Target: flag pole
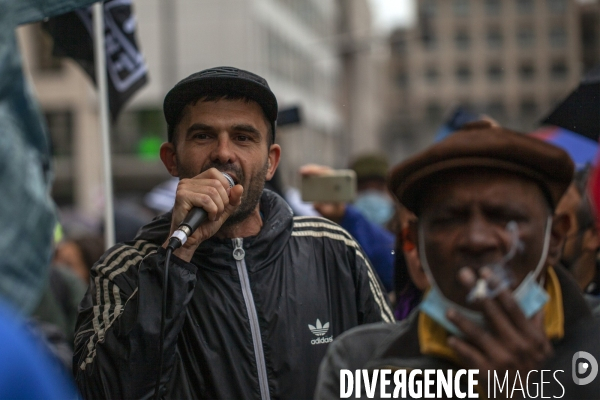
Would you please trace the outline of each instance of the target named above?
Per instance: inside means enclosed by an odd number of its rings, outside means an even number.
[[[104,223],[105,231],[104,236],[106,249],[112,247],[115,243],[114,213],[113,198],[112,167],[110,149],[110,132],[108,94],[104,27],[104,7],[103,0],[94,4],[93,8],[94,22],[94,38],[95,70],[99,100],[99,124],[102,141],[103,167],[104,179],[104,200],[105,208],[104,212],[105,224]]]

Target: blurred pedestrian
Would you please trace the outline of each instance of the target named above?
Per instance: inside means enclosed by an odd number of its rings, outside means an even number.
[[[338,224],[353,236],[363,249],[382,282],[387,292],[393,291],[394,267],[394,235],[378,224],[370,220],[359,210],[351,204],[342,202],[327,203],[323,202],[315,202],[313,205],[314,209],[322,216]],[[326,174],[332,171],[331,167],[313,164],[308,164],[300,168],[300,174],[306,176],[315,176]]]
[[[78,306],[85,294],[87,287],[77,276],[68,269],[51,267],[48,280],[42,291],[41,299],[31,315],[33,322],[32,326],[47,337],[46,343],[51,346],[51,351],[62,361],[66,369],[70,371],[72,366],[74,332],[78,311]]]
[[[367,153],[357,157],[351,164],[350,168],[356,172],[357,180],[357,194],[356,198],[353,202],[353,206],[365,216],[370,221],[383,227],[389,223],[395,211],[395,207],[394,202],[388,191],[386,183],[389,167],[389,163],[385,155],[377,153]]]
[[[70,238],[62,238],[57,245],[47,283],[43,291],[42,298],[32,315],[38,323],[40,329],[45,332],[52,338],[49,342],[55,344],[57,349],[55,353],[64,361],[71,371],[73,350],[74,332],[78,311],[78,307],[89,285],[89,277],[91,268],[104,252],[103,238],[97,235],[90,234]]]
[[[588,164],[585,168],[576,172],[574,179],[567,191],[559,203],[556,210],[557,214],[565,213],[569,216],[571,224],[562,251],[561,264],[571,272],[584,293],[596,296],[600,295],[600,264],[598,260],[598,252],[600,248],[600,236],[595,221],[596,216],[591,204],[588,193],[588,183],[592,167]]]
[[[542,379],[544,396],[584,399],[596,398],[600,390],[600,379],[583,386],[573,379],[581,374],[576,359],[583,351],[600,360],[600,322],[595,319],[572,278],[559,264],[560,252],[569,224],[566,214],[554,215],[554,209],[571,182],[574,166],[567,153],[557,147],[485,122],[477,122],[466,126],[446,139],[403,162],[393,170],[389,187],[403,205],[417,216],[418,220],[410,235],[418,245],[419,255],[431,287],[421,304],[420,310],[400,325],[373,324],[350,331],[331,346],[321,366],[316,399],[340,397],[340,369],[385,368],[395,370],[478,370],[479,394],[485,394],[490,370],[508,381],[499,396],[512,397],[510,389],[516,386],[521,394],[539,393]],[[554,379],[545,380],[540,370],[561,371]],[[463,380],[460,390],[466,392],[466,385]]]
[[[100,235],[88,234],[69,238],[67,237],[58,243],[55,252],[53,261],[54,267],[64,268],[68,269],[79,278],[86,286],[89,285],[89,278],[91,269],[95,262],[99,260],[105,250],[104,241]]]
[[[74,370],[79,387],[86,398],[142,398],[157,397],[180,398],[310,398],[314,392],[317,369],[329,342],[346,330],[363,323],[394,320],[380,285],[359,245],[345,230],[323,218],[295,218],[283,198],[262,187],[273,175],[280,161],[281,147],[274,143],[277,102],[266,81],[252,73],[227,66],[200,71],[179,82],[166,96],[164,106],[169,141],[161,146],[160,157],[170,174],[180,178],[173,210],[145,226],[134,241],[116,245],[92,268],[91,285],[80,307],[75,346]],[[205,210],[209,217],[173,254],[168,269],[168,288],[163,287],[168,240],[194,206]],[[164,332],[161,336],[161,307],[164,289],[167,293]],[[229,174],[236,185],[231,186],[223,173]]]

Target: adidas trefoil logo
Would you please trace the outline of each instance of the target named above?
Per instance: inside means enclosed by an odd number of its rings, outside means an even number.
[[[328,330],[330,325],[328,321],[323,325],[318,318],[315,326],[308,324],[308,326],[312,333],[318,337],[315,339],[311,340],[311,344],[313,345],[329,343],[333,342],[333,336],[324,337]]]
[[[309,324],[308,325],[311,332],[317,336],[324,336],[327,332],[329,328],[329,322],[328,322],[323,325],[321,323],[319,319],[317,319],[316,322],[316,326]]]

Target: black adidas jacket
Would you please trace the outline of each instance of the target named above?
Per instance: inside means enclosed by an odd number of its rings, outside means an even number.
[[[221,240],[213,238],[201,244],[190,264],[172,256],[168,284],[169,299],[164,346],[162,390],[165,398],[221,398],[226,399],[313,398],[319,364],[330,342],[344,331],[364,323],[394,320],[379,281],[359,246],[346,231],[325,219],[295,217],[285,202],[273,192],[265,190],[261,199],[263,226],[259,234],[250,238]],[[161,246],[169,232],[171,214],[165,214],[143,228],[136,241],[115,245],[92,268],[91,285],[81,304],[75,339],[74,371],[79,389],[85,398],[147,398],[153,395],[157,372],[163,276],[165,253]]]

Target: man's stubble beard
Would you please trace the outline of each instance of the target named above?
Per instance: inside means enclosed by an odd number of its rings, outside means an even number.
[[[250,216],[255,209],[261,197],[264,188],[266,176],[269,165],[267,159],[261,169],[257,173],[250,177],[248,184],[244,184],[245,176],[241,168],[233,164],[227,164],[211,162],[203,167],[202,171],[198,173],[189,169],[178,163],[177,166],[179,177],[180,179],[187,178],[192,178],[200,173],[212,168],[214,168],[222,172],[235,174],[240,184],[244,187],[244,191],[242,197],[240,206],[235,210],[223,224],[222,227],[228,229],[242,222]]]

